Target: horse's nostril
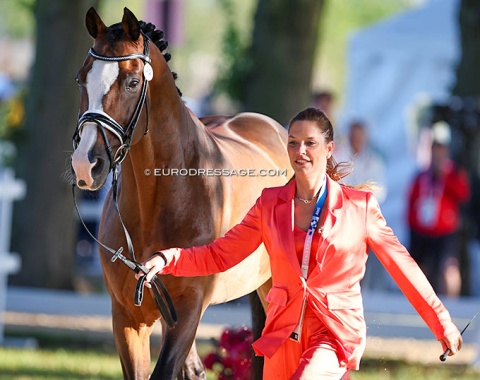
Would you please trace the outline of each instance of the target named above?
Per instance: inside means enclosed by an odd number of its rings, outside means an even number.
[[[97,157],[93,166],[91,170],[94,172],[102,169],[104,160],[100,157]]]
[[[86,186],[86,182],[83,180],[79,180],[78,182],[78,186],[81,187],[82,187]]]

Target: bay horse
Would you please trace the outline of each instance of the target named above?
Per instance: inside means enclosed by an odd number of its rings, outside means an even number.
[[[159,249],[176,246],[185,247],[209,243],[241,220],[265,187],[284,185],[291,174],[286,149],[287,134],[282,126],[268,116],[252,113],[241,113],[233,117],[215,116],[200,119],[183,103],[167,61],[166,42],[158,31],[146,28],[126,7],[121,22],[107,27],[92,7],[86,14],[86,27],[94,43],[76,77],[80,92],[80,117],[74,136],[74,149],[71,162],[76,185],[83,190],[95,191],[104,185],[111,169],[120,166],[118,178],[118,207],[137,256],[134,260],[143,261]],[[178,315],[176,328],[167,329],[165,320],[158,311],[152,297],[146,297],[141,307],[134,306],[133,299],[136,283],[134,273],[120,263],[111,261],[111,253],[99,246],[99,251],[106,287],[111,297],[113,332],[125,379],[145,379],[149,377],[151,366],[149,337],[157,320],[162,324],[162,346],[151,379],[205,379],[205,371],[195,347],[195,335],[201,317],[207,306],[232,300],[256,290],[263,300],[270,286],[270,272],[268,256],[262,244],[256,252],[232,269],[220,274],[191,278],[160,276],[171,296]],[[99,228],[98,241],[116,249],[128,244],[110,191],[105,201]],[[155,44],[148,36],[159,37]]]

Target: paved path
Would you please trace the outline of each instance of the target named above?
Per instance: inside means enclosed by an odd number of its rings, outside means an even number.
[[[108,295],[95,295],[79,294],[73,292],[31,288],[9,287],[7,294],[6,312],[4,318],[5,326],[11,330],[19,329],[29,326],[61,332],[70,331],[77,331],[106,333],[111,334],[111,314],[110,299]],[[206,339],[219,336],[222,330],[227,326],[251,326],[251,318],[248,302],[231,302],[226,304],[212,306],[207,309],[201,321],[197,336]]]
[[[110,300],[108,295],[84,295],[72,292],[10,287],[7,294],[7,310],[4,316],[4,320],[7,332],[37,329],[54,334],[68,334],[80,333],[84,336],[100,339],[112,336],[110,312]],[[402,358],[408,361],[419,361],[423,363],[439,363],[440,345],[436,342],[431,333],[402,295],[390,294],[364,294],[365,313],[368,329],[368,337],[366,355],[382,359]],[[250,310],[247,302],[231,302],[226,304],[210,306],[205,313],[199,326],[197,337],[202,339],[218,338],[225,326],[251,326]],[[480,320],[475,320],[464,335],[465,344],[461,354],[447,360],[447,364],[478,363],[478,346],[476,342],[480,342]],[[457,325],[462,328],[480,306],[480,300],[476,299],[448,300],[444,301],[451,312]],[[154,333],[154,338],[160,337],[160,327]]]

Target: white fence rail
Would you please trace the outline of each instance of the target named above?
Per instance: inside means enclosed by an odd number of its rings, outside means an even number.
[[[3,318],[6,306],[7,282],[7,276],[17,272],[20,268],[20,258],[18,254],[9,252],[10,248],[11,230],[12,217],[13,201],[21,199],[25,196],[26,188],[24,181],[15,178],[14,171],[9,168],[0,168],[0,264],[0,346],[4,341],[4,327]]]

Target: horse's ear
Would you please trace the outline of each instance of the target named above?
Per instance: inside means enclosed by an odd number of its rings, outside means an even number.
[[[86,24],[86,27],[91,37],[95,39],[105,28],[106,30],[106,25],[105,25],[96,11],[94,7],[92,7],[87,11],[85,20]]]
[[[129,9],[125,7],[124,9],[124,13],[122,21],[122,26],[126,35],[127,35],[134,41],[138,40],[138,39],[140,35],[140,26],[139,22],[136,17]]]

